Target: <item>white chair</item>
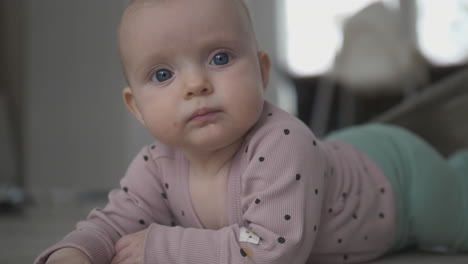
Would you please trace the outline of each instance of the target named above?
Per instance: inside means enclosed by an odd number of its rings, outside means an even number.
[[[323,79],[318,89],[311,115],[310,126],[320,136],[327,132],[337,84],[344,88],[339,94],[338,105],[338,127],[344,127],[355,123],[355,97],[377,97],[389,95],[401,94],[405,97],[409,97],[427,82],[428,77],[426,64],[405,32],[400,12],[387,6],[379,1],[368,6],[347,20],[343,29],[343,46],[335,58],[333,69]]]

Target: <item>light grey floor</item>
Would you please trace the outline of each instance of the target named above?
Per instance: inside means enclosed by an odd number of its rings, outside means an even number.
[[[23,264],[32,263],[36,256],[43,250],[50,246],[61,238],[64,234],[73,229],[77,220],[86,217],[90,208],[52,207],[45,208],[30,208],[20,215],[0,215],[0,264]]]
[[[25,264],[32,263],[37,254],[52,244],[73,228],[77,220],[81,219],[87,216],[91,206],[57,206],[53,207],[30,208],[21,215],[12,215],[6,216],[0,215],[0,264]],[[449,264],[455,264],[468,263],[468,255],[464,256],[460,255],[448,255],[430,254],[418,252],[411,252],[392,256],[371,263],[376,264],[388,264],[417,263],[432,264],[438,263]]]

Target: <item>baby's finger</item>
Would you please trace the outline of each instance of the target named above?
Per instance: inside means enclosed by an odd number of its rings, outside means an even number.
[[[131,243],[130,239],[126,236],[125,236],[120,239],[119,239],[115,245],[115,249],[117,253],[118,252],[129,246]]]
[[[125,248],[119,251],[118,251],[112,260],[111,264],[120,264],[125,263],[125,261],[129,259],[132,255],[132,252],[126,248]]]

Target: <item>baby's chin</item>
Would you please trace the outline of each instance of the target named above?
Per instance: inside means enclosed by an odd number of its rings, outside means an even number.
[[[212,152],[216,152],[224,148],[232,147],[235,144],[239,144],[242,142],[244,135],[248,131],[236,131],[237,133],[231,130],[226,130],[213,128],[210,132],[210,129],[206,129],[205,131],[196,131],[199,133],[193,133],[188,140],[187,145],[191,150],[201,152],[207,153]]]

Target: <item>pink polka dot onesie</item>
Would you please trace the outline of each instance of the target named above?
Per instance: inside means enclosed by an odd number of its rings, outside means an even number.
[[[388,179],[370,158],[347,143],[335,141],[321,141],[300,121],[270,104],[265,103],[261,119],[246,135],[240,150],[236,153],[229,172],[226,193],[227,225],[219,230],[206,230],[192,207],[188,183],[189,162],[179,150],[157,142],[145,148],[135,157],[121,183],[122,189],[111,191],[106,208],[93,210],[85,221],[78,223],[77,228],[58,243],[40,255],[35,263],[43,263],[54,250],[65,247],[74,247],[80,249],[95,263],[109,263],[115,253],[114,244],[122,236],[148,228],[144,246],[145,264],[166,263],[190,264],[249,263],[281,264],[306,263],[357,263],[373,259],[388,252],[394,246],[396,227],[396,212],[394,192]]]

